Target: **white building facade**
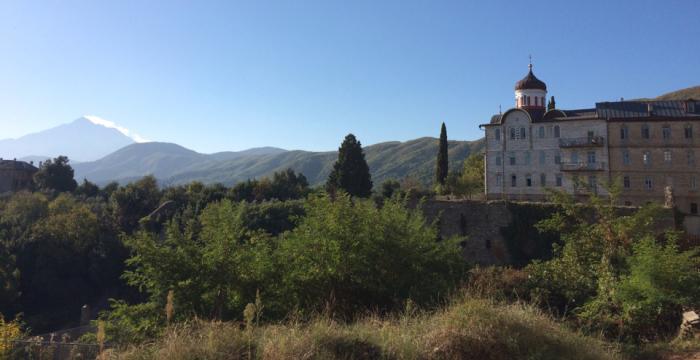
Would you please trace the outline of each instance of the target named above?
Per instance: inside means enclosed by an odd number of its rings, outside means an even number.
[[[559,189],[574,194],[585,196],[593,192],[604,194],[603,186],[609,179],[607,132],[606,120],[596,117],[596,109],[570,110],[546,109],[547,90],[546,84],[534,76],[531,64],[527,76],[515,84],[515,107],[492,117],[490,123],[481,125],[485,132],[485,188],[487,199],[531,200],[536,201],[542,200],[548,195],[547,188]]]

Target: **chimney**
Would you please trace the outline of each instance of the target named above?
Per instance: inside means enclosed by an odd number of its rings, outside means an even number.
[[[648,113],[650,116],[653,115],[654,111],[654,105],[651,103],[647,103],[647,109]]]

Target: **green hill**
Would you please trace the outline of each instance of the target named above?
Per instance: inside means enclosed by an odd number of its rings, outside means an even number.
[[[700,86],[691,87],[675,91],[664,94],[655,98],[655,100],[687,100],[689,99],[700,100]]]
[[[102,184],[112,181],[127,182],[146,175],[154,175],[163,185],[180,184],[197,181],[230,185],[249,179],[262,177],[287,168],[291,168],[304,174],[312,185],[322,184],[330,172],[333,164],[337,157],[337,152],[286,151],[274,148],[265,148],[249,150],[242,152],[231,152],[208,155],[195,152],[175,144],[163,143],[145,143],[130,145],[98,161],[76,164],[76,179],[80,180],[84,178]],[[425,184],[430,184],[434,172],[437,143],[437,138],[426,137],[404,142],[387,142],[368,146],[364,149],[374,183],[379,184],[387,179],[400,179],[410,176]],[[483,147],[483,140],[475,141],[449,141],[449,155],[451,168],[460,167],[465,158],[474,151],[480,151]]]

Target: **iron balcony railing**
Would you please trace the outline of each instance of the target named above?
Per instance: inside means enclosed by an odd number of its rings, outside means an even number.
[[[562,138],[559,140],[560,146],[564,148],[571,147],[596,147],[603,146],[605,142],[604,137],[600,136],[592,136],[594,137],[571,138]]]
[[[590,163],[582,162],[575,163],[561,163],[560,168],[563,171],[605,171],[605,163],[603,162]]]

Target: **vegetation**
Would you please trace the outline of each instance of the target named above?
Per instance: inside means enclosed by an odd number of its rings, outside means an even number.
[[[372,189],[372,182],[368,164],[367,163],[360,143],[353,134],[348,134],[345,138],[340,147],[338,153],[338,159],[333,166],[333,169],[329,175],[326,184],[326,189],[329,193],[333,193],[337,191],[344,191],[353,196],[362,197],[370,197]]]
[[[63,155],[56,158],[44,161],[37,172],[34,176],[34,181],[38,189],[49,191],[66,192],[70,192],[76,190],[77,184],[74,178],[74,171],[69,164],[69,159]]]
[[[441,186],[445,184],[446,179],[448,175],[449,168],[448,159],[448,146],[446,128],[444,121],[441,126],[440,136],[438,143],[438,150],[436,162],[436,171],[435,178],[436,184]]]
[[[514,242],[506,245],[516,267],[467,268],[458,240],[439,236],[437,224],[426,222],[417,199],[425,193],[418,180],[385,181],[368,200],[370,180],[360,144],[350,135],[343,144],[331,193],[309,188],[305,177],[290,170],[230,187],[198,183],[162,188],[152,176],[121,186],[113,183],[101,188],[87,181],[67,192],[51,186],[0,198],[0,313],[3,319],[22,319],[0,323],[0,334],[40,333],[76,325],[78,309],[84,304],[97,306],[111,298],[109,308],[100,314],[97,334],[82,339],[110,344],[112,355],[127,358],[391,358],[403,359],[458,358],[500,359],[511,358],[613,358],[641,350],[668,349],[679,328],[681,311],[700,306],[700,261],[696,250],[678,247],[679,234],[668,227],[661,209],[651,204],[634,211],[614,207],[616,188],[609,199],[594,196],[583,205],[563,193],[552,193],[553,204],[526,208],[508,204],[515,220],[501,231]],[[483,157],[475,154],[465,161],[463,172],[446,179],[445,186],[453,191],[478,188]],[[55,184],[71,167],[59,159],[65,171],[45,172],[45,184]],[[343,180],[343,174],[367,174],[366,181]]]
[[[129,359],[368,359],[578,359],[614,359],[618,357],[615,348],[598,340],[564,329],[540,311],[530,306],[500,304],[481,299],[463,298],[437,312],[417,312],[409,307],[401,314],[385,317],[370,315],[351,323],[338,322],[321,315],[310,321],[290,321],[280,324],[246,327],[231,323],[192,321],[168,328],[159,341],[127,349],[118,354],[120,358]]]

